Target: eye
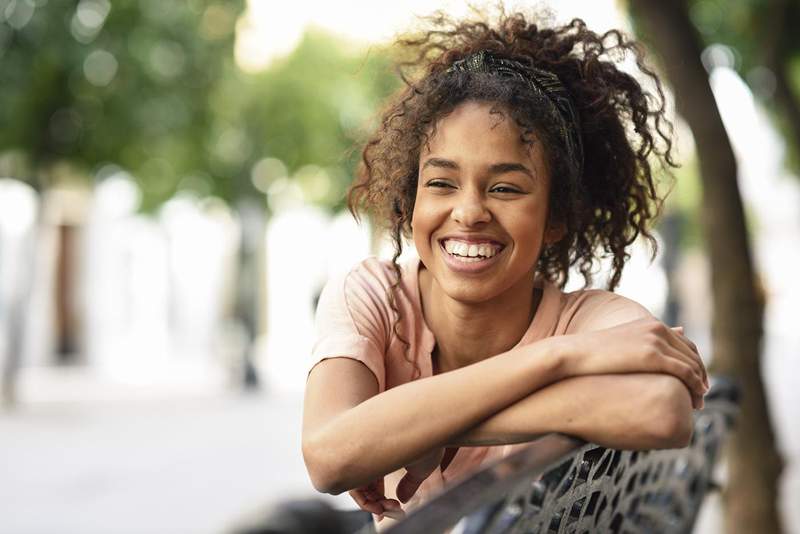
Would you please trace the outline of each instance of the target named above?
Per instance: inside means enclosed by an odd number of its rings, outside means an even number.
[[[435,179],[431,180],[426,183],[426,187],[445,188],[452,188],[453,186],[449,183],[443,180],[439,179]]]
[[[497,186],[491,189],[491,192],[498,193],[506,193],[504,194],[514,193],[518,194],[522,192],[521,191],[515,188],[509,186],[501,185],[502,186]]]

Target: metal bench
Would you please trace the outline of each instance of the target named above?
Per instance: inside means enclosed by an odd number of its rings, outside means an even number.
[[[703,410],[695,412],[694,431],[690,445],[686,448],[643,452],[605,449],[564,436],[550,435],[534,442],[528,447],[487,467],[445,490],[435,498],[409,513],[406,518],[385,532],[389,534],[441,533],[452,527],[452,533],[543,533],[576,534],[604,532],[619,533],[691,533],[705,494],[715,487],[712,474],[724,438],[732,426],[738,409],[738,390],[731,381],[715,376]],[[359,530],[358,534],[373,532],[369,525]]]

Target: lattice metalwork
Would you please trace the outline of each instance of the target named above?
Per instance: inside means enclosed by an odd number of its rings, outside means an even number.
[[[644,452],[603,449],[592,445],[576,446],[575,442],[549,442],[549,449],[543,449],[536,444],[477,473],[416,510],[390,530],[391,534],[440,532],[457,523],[453,532],[494,534],[499,533],[581,534],[602,532],[619,533],[686,533],[691,531],[704,496],[712,484],[712,471],[724,437],[732,426],[737,409],[736,388],[731,382],[716,378],[707,397],[705,410],[695,412],[694,431],[691,443],[687,448]],[[553,457],[563,457],[553,463]]]

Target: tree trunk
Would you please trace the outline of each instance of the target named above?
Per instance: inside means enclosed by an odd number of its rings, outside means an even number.
[[[791,132],[789,136],[793,145],[792,153],[797,154],[798,164],[800,164],[800,102],[796,96],[791,86],[788,59],[768,65],[776,78],[775,99],[778,108],[782,114],[784,119],[787,123],[787,129]]]
[[[741,412],[728,447],[729,480],[723,495],[726,507],[724,532],[734,534],[750,534],[756,532],[782,533],[777,504],[778,484],[782,463],[777,453],[760,371],[760,348],[762,332],[763,297],[757,290],[743,208],[737,182],[737,167],[733,152],[700,59],[701,47],[700,39],[689,18],[685,0],[631,0],[630,8],[643,37],[660,57],[669,81],[674,90],[678,112],[687,120],[695,139],[703,188],[702,221],[706,245],[710,257],[713,306],[712,325],[713,361],[715,372],[736,377],[742,388]]]
[[[766,66],[775,75],[775,106],[785,122],[788,143],[793,146],[788,150],[798,159],[793,163],[800,166],[800,102],[792,86],[790,68],[792,49],[791,36],[795,30],[794,23],[800,13],[800,9],[793,5],[793,0],[774,0],[766,5],[767,15],[759,34],[763,36],[762,47],[763,60]]]

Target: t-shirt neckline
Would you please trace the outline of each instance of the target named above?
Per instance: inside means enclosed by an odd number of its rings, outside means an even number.
[[[533,318],[527,329],[513,349],[548,336],[553,329],[553,325],[557,318],[557,303],[560,291],[550,282],[540,279],[536,285],[542,289],[542,296]],[[419,279],[421,258],[414,258],[411,262],[409,273],[411,292],[415,300],[414,305],[419,316],[425,342],[425,351],[430,358],[435,345],[435,338],[425,319],[421,301],[421,290]],[[432,361],[430,361],[430,372],[433,373]]]

